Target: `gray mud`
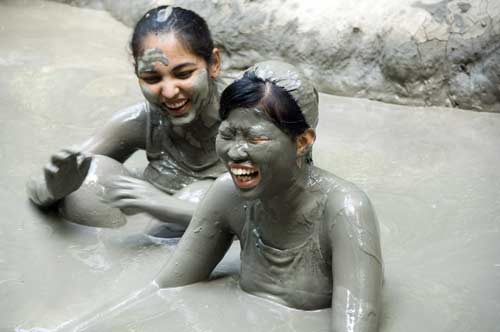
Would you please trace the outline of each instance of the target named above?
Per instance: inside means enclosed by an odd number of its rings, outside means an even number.
[[[124,227],[117,229],[98,229],[70,224],[51,214],[43,214],[30,204],[23,188],[29,174],[42,167],[51,153],[87,137],[115,111],[140,100],[141,96],[126,49],[130,31],[104,12],[39,1],[0,1],[0,119],[2,124],[0,154],[2,160],[0,185],[0,331],[52,329],[100,305],[139,289],[152,279],[171,255],[174,246],[152,244],[142,233],[149,221],[141,215],[132,218]],[[500,179],[498,175],[500,131],[500,115],[435,108],[404,107],[360,100],[321,95],[318,135],[314,156],[317,165],[357,184],[366,191],[375,206],[380,223],[386,280],[381,332],[443,332],[498,331],[500,306]],[[293,310],[244,293],[237,285],[238,247],[236,243],[216,274],[232,276],[190,286],[161,291],[96,331],[197,331],[328,331],[330,310],[307,312]],[[132,168],[145,165],[144,154],[138,154],[129,164]]]

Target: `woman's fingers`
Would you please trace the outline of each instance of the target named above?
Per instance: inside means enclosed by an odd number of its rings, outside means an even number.
[[[80,174],[85,174],[85,176],[88,172],[92,162],[92,156],[86,156],[81,160],[79,162],[78,170]]]
[[[122,199],[115,201],[109,202],[109,205],[113,207],[121,209],[130,208],[135,208],[139,207],[138,201],[136,199],[128,198],[124,198],[126,199]]]
[[[90,157],[82,152],[75,148],[65,148],[67,149],[62,149],[56,153],[52,155],[51,160],[52,163],[57,166],[67,165],[68,163],[73,165],[76,163],[80,164],[85,160]]]
[[[122,189],[117,190],[115,189],[116,190],[111,190],[104,196],[107,201],[111,202],[123,199],[137,199],[137,197],[132,190]]]
[[[137,185],[127,182],[121,180],[111,179],[110,190],[119,190],[136,191],[140,189],[141,188],[137,188]]]
[[[117,181],[125,183],[136,184],[142,184],[147,183],[144,181],[130,176],[120,175],[119,175],[113,178],[117,179],[115,180]]]
[[[137,192],[137,194],[146,193],[150,190],[147,189],[151,186],[148,182],[131,177],[127,176],[115,176],[110,179],[112,187],[116,189],[124,189],[133,190]]]
[[[76,156],[75,154],[71,154],[66,151],[62,150],[64,151],[60,151],[52,156],[51,158],[51,162],[55,165],[60,167],[61,166],[70,162],[76,163]]]
[[[59,171],[59,167],[58,167],[51,163],[50,163],[44,166],[44,172],[45,176],[52,177],[54,177]]]
[[[72,147],[68,148],[64,148],[60,150],[69,154],[75,154],[73,155],[83,154],[83,152],[77,147]]]

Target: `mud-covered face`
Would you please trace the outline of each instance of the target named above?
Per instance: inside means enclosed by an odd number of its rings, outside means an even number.
[[[214,71],[212,67],[207,65],[204,59],[188,51],[176,37],[173,32],[161,35],[150,34],[144,38],[142,44],[144,51],[141,56],[136,59],[137,65],[137,74],[142,92],[148,101],[159,108],[171,121],[173,125],[186,125],[195,120],[209,102],[212,94],[212,81],[210,77],[214,77],[219,73]]]
[[[253,199],[277,194],[292,184],[294,180],[293,171],[296,166],[297,150],[297,145],[292,139],[264,116],[258,109],[237,109],[231,111],[227,119],[221,123],[216,141],[216,148],[218,156],[222,159],[230,173],[236,186],[244,198]]]

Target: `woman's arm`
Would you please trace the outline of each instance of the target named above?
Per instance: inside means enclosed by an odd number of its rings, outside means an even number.
[[[89,154],[95,154],[108,156],[122,163],[126,161],[133,153],[139,149],[145,149],[147,128],[147,104],[143,102],[120,111],[113,115],[111,119],[91,137],[80,146],[80,151]]]
[[[98,309],[59,327],[57,331],[71,331],[96,330],[101,325],[130,310],[134,310],[140,303],[156,295],[159,289],[164,288],[176,287],[190,284],[207,279],[212,271],[231,245],[233,239],[233,235],[228,222],[229,218],[244,217],[242,213],[235,213],[240,203],[234,189],[231,178],[226,174],[218,178],[200,204],[189,226],[175,251],[153,282],[119,301],[114,301]],[[242,205],[239,210],[243,211]]]
[[[43,207],[48,207],[79,188],[86,176],[89,169],[92,155],[97,154],[106,155],[122,163],[138,149],[145,149],[146,127],[147,123],[146,104],[141,103],[116,113],[109,122],[94,135],[77,148],[62,150],[51,156],[50,161],[45,167],[42,175],[31,177],[27,183],[27,190],[29,198],[36,204]]]
[[[192,219],[175,252],[154,280],[160,288],[176,287],[206,280],[215,267],[222,259],[233,241],[233,234],[230,224],[230,218],[237,218],[234,210],[243,210],[239,197],[235,191],[233,182],[228,174],[224,174],[215,181],[199,205]]]
[[[106,198],[111,206],[122,209],[125,213],[144,212],[149,214],[160,221],[165,222],[173,223],[187,227],[196,209],[200,198],[205,195],[213,180],[199,180],[189,185],[172,195],[165,193],[150,183],[146,181],[127,176],[116,176],[111,179],[113,186],[107,193]]]
[[[332,252],[333,286],[332,310],[333,316],[332,324],[334,332],[377,332],[381,311],[381,291],[383,280],[383,271],[377,218],[367,196],[362,191],[357,191],[330,198],[336,202],[342,201],[342,207],[333,208],[331,212],[335,213],[330,219],[329,234]]]

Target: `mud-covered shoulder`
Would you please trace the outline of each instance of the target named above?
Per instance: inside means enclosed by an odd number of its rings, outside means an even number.
[[[244,206],[245,202],[240,196],[238,190],[235,186],[233,181],[229,173],[224,173],[215,180],[201,202],[194,215],[193,218],[198,218],[216,220],[221,223],[221,226],[232,233],[239,234],[241,228],[244,222]]]
[[[369,198],[366,195],[358,186],[353,183],[339,177],[321,168],[314,167],[312,172],[314,180],[321,191],[327,195],[330,209],[332,209],[337,212],[344,208],[344,198],[350,193],[353,199],[358,199],[361,201]]]
[[[148,115],[149,109],[147,102],[143,101],[138,103],[122,109],[114,113],[112,117],[109,122],[118,126],[136,126],[145,129],[147,124]]]
[[[132,142],[129,144],[140,145],[142,149],[145,144],[145,140],[147,131],[150,109],[147,103],[144,101],[122,109],[114,113],[109,121],[105,125],[103,129],[109,132],[106,136],[114,135],[124,141]]]
[[[132,153],[139,149],[145,149],[148,120],[148,106],[144,101],[116,112],[95,134],[82,144],[82,151],[94,154],[106,155],[121,162],[125,161]]]
[[[322,172],[323,185],[328,184],[329,188],[326,193],[327,196],[325,208],[325,227],[331,239],[335,238],[335,234],[337,229],[341,228],[347,232],[350,239],[356,243],[362,251],[371,256],[382,264],[381,254],[379,229],[378,222],[375,210],[369,198],[366,193],[354,184],[325,171]]]

